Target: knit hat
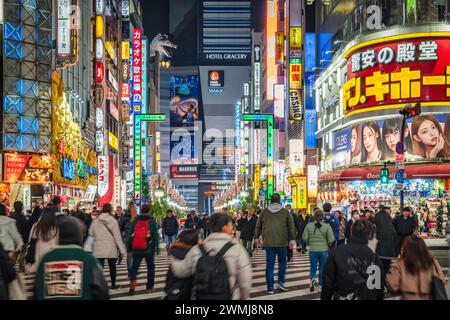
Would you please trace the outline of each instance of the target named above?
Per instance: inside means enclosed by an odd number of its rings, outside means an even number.
[[[314,212],[314,216],[316,220],[320,221],[324,219],[324,213],[321,209],[317,208]]]

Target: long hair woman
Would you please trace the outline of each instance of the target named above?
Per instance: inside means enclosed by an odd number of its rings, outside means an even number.
[[[37,223],[34,224],[31,229],[29,241],[30,245],[30,254],[34,253],[34,257],[27,257],[28,262],[31,264],[30,268],[30,272],[36,272],[40,261],[44,255],[50,251],[58,245],[58,227],[56,215],[56,209],[52,207],[47,207],[43,209],[42,214]]]
[[[387,287],[390,293],[396,295],[400,295],[402,300],[431,300],[431,284],[432,276],[439,277],[445,284],[446,280],[438,261],[432,256],[423,239],[415,235],[411,235],[404,240],[400,259],[395,262],[386,278]]]
[[[382,159],[387,160],[394,160],[396,153],[396,147],[397,143],[401,140],[401,134],[402,118],[392,118],[390,119],[385,119],[382,130],[383,138]],[[405,128],[404,133],[405,150],[406,148],[405,157],[407,158],[409,157],[409,153],[412,152],[412,143],[410,135],[408,126],[406,124]]]
[[[126,251],[117,220],[114,217],[112,204],[105,204],[100,215],[92,222],[88,232],[89,236],[93,237],[93,254],[98,260],[103,269],[105,260],[107,260],[109,264],[112,289],[117,289],[120,287],[116,283],[116,265],[119,254],[125,257]]]
[[[358,164],[361,162],[362,144],[362,133],[361,126],[358,124],[352,126],[350,132],[350,143],[349,164]]]
[[[363,143],[362,154],[362,163],[371,162],[376,162],[380,160],[382,155],[382,142],[380,130],[378,125],[376,121],[370,121],[363,124],[362,129],[362,139]]]
[[[414,118],[411,127],[411,131],[414,155],[415,154],[427,159],[446,158],[450,158],[450,144],[445,136],[441,126],[434,116],[430,115],[424,115]]]
[[[376,249],[376,253],[380,256],[381,261],[383,265],[384,273],[387,274],[390,268],[391,263],[393,259],[397,258],[396,245],[397,241],[396,236],[396,232],[394,227],[390,221],[390,218],[386,210],[382,209],[375,217],[376,233],[376,237],[378,241]]]

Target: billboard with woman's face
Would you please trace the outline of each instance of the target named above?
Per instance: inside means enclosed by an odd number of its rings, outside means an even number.
[[[435,159],[450,158],[450,115],[423,115],[407,120],[407,124],[403,133],[401,132],[402,118],[400,117],[381,120],[374,120],[365,122],[337,131],[333,133],[333,168],[345,167],[365,163],[374,163],[386,161],[395,161],[396,155],[396,146],[401,138],[401,134],[404,134],[405,152],[405,161],[411,161],[425,159],[433,160]]]

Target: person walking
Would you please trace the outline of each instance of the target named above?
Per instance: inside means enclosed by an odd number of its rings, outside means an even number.
[[[378,241],[376,251],[381,260],[383,267],[384,274],[388,274],[392,261],[398,256],[397,249],[397,234],[394,227],[390,221],[390,217],[385,209],[381,209],[375,218],[376,232],[376,238]]]
[[[202,239],[206,239],[211,233],[210,227],[209,224],[209,215],[206,213],[205,213],[201,222],[202,226]]]
[[[247,212],[247,216],[243,218],[241,224],[241,236],[242,244],[247,251],[250,257],[252,257],[253,249],[253,243],[255,232],[257,222],[257,218],[254,214],[255,211],[253,207],[250,207]]]
[[[374,265],[378,266],[379,270],[382,270],[382,265],[378,256],[369,248],[368,243],[372,228],[368,221],[356,221],[352,226],[351,235],[346,244],[338,246],[330,253],[324,269],[323,284],[321,294],[321,300],[382,300],[384,293],[384,278],[383,273],[381,276],[380,287],[371,289],[367,286],[368,272],[369,266]]]
[[[0,300],[10,300],[9,289],[9,285],[12,281],[16,279],[16,272],[14,268],[14,263],[7,253],[3,249],[1,242],[0,245]]]
[[[338,209],[335,213],[335,217],[338,219],[339,225],[339,238],[337,242],[337,245],[340,245],[345,243],[345,233],[346,223],[347,223],[343,212],[339,210]]]
[[[391,267],[390,272],[386,278],[387,287],[389,292],[394,295],[400,295],[402,300],[432,300],[432,277],[438,278],[445,286],[446,280],[439,262],[432,256],[423,239],[415,235],[409,235],[404,240],[402,250],[400,257]]]
[[[6,216],[7,214],[7,208],[4,204],[0,204],[0,243],[3,247],[4,251],[12,258],[14,258],[24,245],[23,240],[16,226],[16,221],[11,218]]]
[[[16,221],[16,225],[19,233],[21,236],[24,243],[28,242],[29,233],[28,224],[27,220],[23,211],[23,205],[22,201],[15,201],[13,207],[14,205],[14,211],[10,216],[10,218],[14,219]]]
[[[126,250],[121,235],[118,224],[113,215],[113,210],[112,205],[108,203],[103,206],[101,214],[99,215],[97,219],[93,220],[88,233],[93,239],[93,249],[92,253],[98,260],[101,267],[103,268],[106,259],[110,268],[111,288],[114,289],[119,289],[120,285],[116,285],[116,274],[117,276],[116,265],[120,253],[122,257],[126,255]]]
[[[411,217],[411,210],[409,207],[405,207],[400,215],[396,216],[393,220],[392,223],[397,233],[397,249],[396,251],[399,255],[402,247],[404,239],[414,233],[417,227],[415,219]]]
[[[338,218],[336,217],[331,213],[332,207],[330,203],[325,203],[323,206],[324,218],[324,222],[330,225],[334,234],[335,241],[333,245],[333,248],[337,243],[337,242],[340,238],[340,224]]]
[[[178,233],[179,225],[177,218],[174,215],[172,210],[168,208],[166,217],[163,219],[162,224],[162,234],[164,238],[164,243],[165,241],[167,251],[168,251],[171,245],[176,239]]]
[[[196,230],[200,228],[200,222],[198,217],[197,216],[195,211],[193,210],[191,211],[190,211],[189,215],[186,220],[185,227],[187,229],[192,229]]]
[[[170,267],[166,276],[166,285],[164,291],[166,294],[165,300],[191,300],[191,291],[193,279],[193,275],[187,278],[181,278],[175,277]],[[191,249],[201,241],[200,235],[197,230],[184,230],[179,234],[177,239],[171,246],[168,252],[168,255],[182,261]]]
[[[323,282],[323,272],[328,256],[329,249],[335,241],[334,233],[330,225],[324,222],[324,214],[322,210],[316,209],[314,214],[314,218],[305,228],[302,239],[306,242],[309,247],[310,267],[310,291],[314,292],[316,285],[316,279],[317,267],[319,267],[319,286],[322,286]]]
[[[212,233],[206,238],[203,244],[197,245],[192,248],[182,261],[174,257],[171,267],[174,276],[181,278],[185,278],[194,276],[192,287],[192,299],[197,300],[244,300],[249,298],[250,294],[252,275],[252,269],[249,257],[246,250],[237,240],[233,238],[233,225],[232,220],[228,214],[216,213],[211,216],[210,221],[210,225]]]
[[[37,223],[31,229],[29,242],[30,246],[28,252],[26,261],[29,265],[29,272],[36,272],[40,261],[44,255],[50,251],[58,245],[58,227],[55,213],[55,209],[51,207],[46,207],[43,211],[42,215]]]
[[[353,224],[354,223],[359,220],[360,220],[360,214],[358,210],[352,210],[351,215],[351,219],[349,219],[346,225],[345,232],[345,238],[348,240],[350,238],[351,234],[351,228]]]
[[[301,209],[300,212],[297,222],[298,224],[297,230],[298,228],[298,234],[297,239],[299,244],[299,248],[297,250],[303,254],[304,254],[308,251],[307,248],[306,242],[302,239],[305,228],[308,223],[311,222],[311,216],[307,213],[307,209]]]
[[[295,248],[296,233],[293,219],[287,210],[282,207],[281,202],[280,195],[276,193],[271,197],[271,203],[261,214],[257,222],[255,233],[256,240],[262,235],[263,246],[266,252],[266,271],[267,293],[274,294],[274,272],[276,255],[278,258],[279,267],[278,272],[278,286],[282,291],[286,291],[285,279],[287,264],[287,255],[288,247]]]
[[[290,213],[293,219],[294,224],[295,228],[295,236],[296,246],[299,233],[299,218],[297,214],[294,210],[292,210],[290,205],[288,206],[286,206],[286,207]],[[291,247],[289,248],[288,249],[288,253],[287,260],[288,262],[292,261],[294,250],[295,249]]]
[[[108,288],[97,259],[82,248],[84,225],[78,219],[68,216],[62,216],[57,219],[58,237],[58,241],[59,245],[43,256],[38,267],[35,280],[34,297],[35,300],[109,300]],[[74,277],[65,275],[78,274]]]
[[[159,239],[158,226],[156,220],[151,214],[150,205],[143,205],[141,209],[141,214],[135,218],[131,224],[127,244],[128,251],[132,258],[132,264],[130,276],[131,281],[130,285],[129,294],[133,296],[137,285],[137,278],[140,265],[143,259],[145,259],[147,266],[147,278],[146,293],[152,292],[154,287],[155,270],[154,257],[155,253],[159,255]]]

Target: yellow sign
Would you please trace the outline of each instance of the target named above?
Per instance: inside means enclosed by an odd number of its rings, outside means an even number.
[[[258,199],[259,191],[261,187],[260,166],[261,165],[255,165],[254,170],[254,199]]]
[[[123,41],[122,44],[122,59],[125,60],[126,60],[130,59],[130,42],[128,41]]]
[[[284,60],[284,33],[282,32],[276,32],[276,61]]]
[[[104,30],[104,21],[102,16],[96,16],[96,38],[101,38],[103,36]]]
[[[302,65],[299,63],[291,63],[290,66],[290,89],[301,89],[302,79]]]
[[[301,50],[302,48],[302,28],[300,27],[291,27],[290,30],[290,50]]]
[[[303,209],[308,207],[307,181],[307,178],[304,176],[290,176],[292,177],[288,177],[288,181],[291,185],[292,189],[291,188],[292,200],[292,208],[295,209]]]
[[[109,146],[110,146],[117,151],[119,151],[119,144],[118,139],[115,135],[110,132],[108,132],[109,138]]]
[[[114,49],[113,42],[109,41],[106,41],[105,44],[105,48],[111,58],[111,59],[115,59],[116,57],[115,51]]]

